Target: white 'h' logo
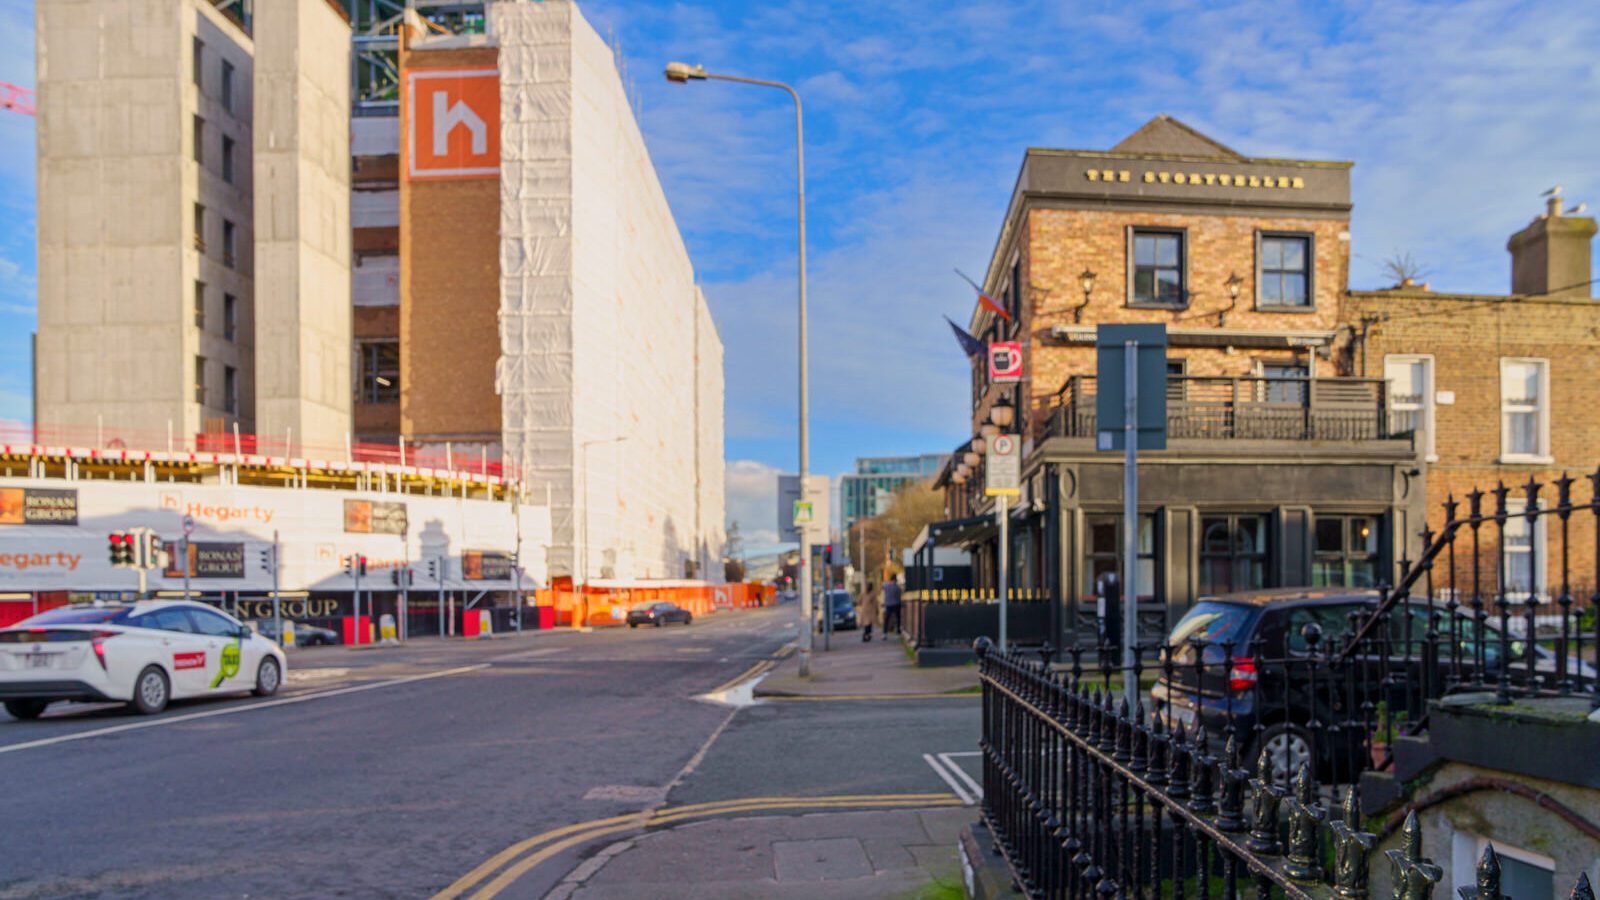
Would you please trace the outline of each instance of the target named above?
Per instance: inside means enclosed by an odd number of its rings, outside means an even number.
[[[436,90],[433,94],[433,152],[435,156],[446,156],[448,152],[449,135],[458,125],[463,125],[470,131],[471,151],[473,155],[487,154],[487,125],[464,101],[457,100],[454,104],[449,104],[446,90]]]

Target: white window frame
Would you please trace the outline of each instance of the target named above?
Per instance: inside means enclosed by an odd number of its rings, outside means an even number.
[[[1550,369],[1548,359],[1521,357],[1501,357],[1500,362],[1500,406],[1501,462],[1548,464],[1554,462],[1550,452],[1550,435],[1549,431],[1551,394]],[[1520,405],[1509,409],[1505,397],[1505,390],[1508,366],[1530,364],[1539,368],[1539,395],[1537,404],[1530,410]],[[1509,444],[1510,431],[1506,426],[1506,415],[1513,412],[1521,413],[1536,412],[1538,444],[1535,452],[1531,454],[1511,451]]]
[[[1386,389],[1389,393],[1388,401],[1391,412],[1396,410],[1392,389],[1389,385],[1387,370],[1390,361],[1402,364],[1422,363],[1423,367],[1423,387],[1421,404],[1424,438],[1424,450],[1427,462],[1437,462],[1436,446],[1435,357],[1431,354],[1389,354],[1384,356]]]
[[[1454,830],[1452,834],[1451,875],[1453,882],[1451,894],[1457,894],[1460,887],[1475,887],[1477,865],[1490,841],[1487,837],[1462,830]],[[1501,840],[1494,840],[1496,854],[1555,873],[1557,869],[1554,858],[1512,846]]]
[[[1547,516],[1542,515],[1531,524],[1532,530],[1528,551],[1532,556],[1530,568],[1533,582],[1531,586],[1534,594],[1542,600],[1549,597],[1547,578],[1548,563]],[[1508,497],[1506,501],[1507,513],[1520,514],[1527,510],[1526,497]],[[1500,548],[1501,566],[1506,570],[1509,555],[1513,552],[1503,540]],[[1512,590],[1508,584],[1506,596],[1522,600],[1528,595],[1520,590]],[[1530,524],[1526,518],[1507,519],[1508,528],[1515,521],[1525,528]],[[1546,507],[1541,503],[1538,508],[1542,510]],[[1517,553],[1525,552],[1519,549]]]

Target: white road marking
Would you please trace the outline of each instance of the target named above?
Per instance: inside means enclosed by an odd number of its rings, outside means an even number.
[[[238,706],[154,719],[29,741],[0,747],[0,754],[54,745],[124,732],[164,726],[304,702],[459,674],[489,668],[488,662],[474,665],[320,692],[304,694],[242,706]]]
[[[946,784],[957,797],[961,800],[964,805],[971,806],[975,804],[975,799],[956,778],[947,773],[939,761],[933,755],[925,753],[922,758]]]
[[[984,792],[975,780],[960,766],[953,761],[953,757],[981,756],[981,752],[977,751],[942,753],[938,755],[940,760],[969,787],[971,794],[976,798],[982,798]]]

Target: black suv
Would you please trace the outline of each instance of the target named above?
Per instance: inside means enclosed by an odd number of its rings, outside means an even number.
[[[1371,731],[1380,708],[1396,722],[1403,714],[1414,720],[1425,710],[1428,697],[1448,693],[1459,684],[1492,682],[1498,675],[1502,650],[1494,615],[1484,627],[1482,651],[1477,646],[1478,625],[1467,606],[1451,613],[1445,606],[1414,598],[1392,613],[1339,667],[1328,664],[1329,650],[1338,650],[1379,604],[1378,592],[1346,588],[1300,588],[1249,592],[1200,599],[1178,622],[1167,639],[1172,648],[1172,673],[1161,672],[1151,694],[1155,713],[1170,725],[1192,729],[1197,716],[1212,738],[1211,752],[1221,755],[1220,739],[1231,722],[1242,762],[1252,767],[1262,748],[1268,750],[1276,775],[1284,778],[1315,755],[1317,768],[1330,780],[1346,781],[1368,766]],[[1515,636],[1506,644],[1513,674],[1527,665],[1528,642]],[[1535,645],[1535,677],[1548,678],[1556,671],[1555,654]],[[1430,625],[1437,629],[1436,664],[1424,667],[1424,645]],[[1571,662],[1590,676],[1593,670],[1587,663]],[[1480,664],[1485,677],[1473,677]]]

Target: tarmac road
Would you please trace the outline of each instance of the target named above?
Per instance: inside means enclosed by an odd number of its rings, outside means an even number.
[[[69,896],[200,897],[291,896],[428,897],[488,856],[520,838],[564,824],[635,811],[659,801],[683,767],[729,717],[731,709],[693,699],[770,656],[793,637],[793,606],[699,618],[692,626],[536,634],[475,643],[419,641],[400,649],[307,648],[293,654],[287,689],[271,702],[247,697],[179,703],[158,717],[142,718],[105,705],[56,707],[38,722],[16,722],[0,713],[0,769],[6,824],[0,843],[0,898]]]

